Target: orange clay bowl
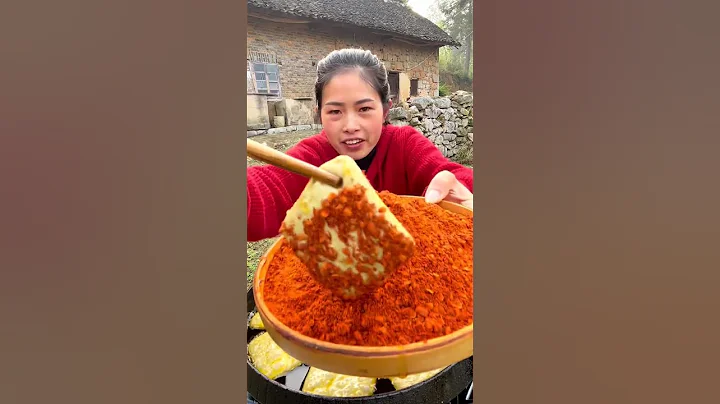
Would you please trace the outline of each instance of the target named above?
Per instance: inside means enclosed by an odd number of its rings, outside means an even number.
[[[473,356],[473,325],[471,324],[448,335],[421,342],[397,346],[373,346],[369,347],[335,344],[308,337],[282,324],[269,310],[264,301],[263,287],[269,264],[282,243],[280,239],[275,242],[261,259],[254,280],[254,296],[257,308],[267,331],[275,342],[290,355],[309,366],[344,375],[374,377],[392,377],[424,372],[446,367]],[[457,204],[443,201],[439,205],[446,210],[469,216],[473,215],[472,210]],[[409,196],[402,196],[402,198],[420,198]]]

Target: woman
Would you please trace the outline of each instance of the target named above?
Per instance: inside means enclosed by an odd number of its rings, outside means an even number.
[[[318,63],[315,96],[323,129],[321,133],[305,139],[286,153],[316,166],[318,166],[342,154],[353,158],[377,191],[385,190],[400,195],[424,196],[429,204],[447,200],[472,208],[473,171],[444,157],[434,144],[412,127],[397,127],[384,124],[391,105],[386,68],[371,52],[358,49],[344,49],[332,52]],[[308,182],[307,178],[273,166],[248,167],[247,176],[248,208],[248,241],[255,241],[276,236],[287,211],[297,199]]]

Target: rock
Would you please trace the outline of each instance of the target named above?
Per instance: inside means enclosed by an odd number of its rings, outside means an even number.
[[[407,121],[403,120],[391,120],[390,123],[392,125],[400,127],[405,126],[409,126],[409,124]]]
[[[449,141],[455,140],[457,136],[455,133],[444,133],[443,135],[444,139],[448,140]]]
[[[440,135],[442,135],[444,131],[445,130],[441,127],[437,127],[432,130],[433,134]]]
[[[457,111],[453,108],[447,108],[443,113],[444,117],[445,115],[446,120],[451,120],[456,118],[456,113]]]
[[[469,115],[469,110],[463,107],[462,106],[459,110],[461,116],[465,116],[464,117]]]
[[[444,146],[448,146],[450,145],[450,141],[446,139],[443,138],[442,143]]]
[[[283,116],[273,116],[272,119],[272,124],[273,128],[282,128],[286,126],[285,123],[285,117]]]
[[[427,137],[430,142],[434,143],[436,139],[436,136],[433,134],[431,134],[431,135]]]
[[[461,120],[460,125],[462,127],[467,127],[469,122],[469,119],[465,118]]]
[[[425,110],[428,106],[432,105],[433,103],[432,99],[428,97],[416,97],[418,98],[411,99],[410,102],[411,105],[416,107],[421,110]]]
[[[413,105],[413,106],[410,107],[408,111],[409,112],[411,116],[422,116],[422,114],[417,107]]]
[[[442,145],[444,139],[443,136],[436,136],[433,143],[436,145]]]
[[[473,125],[473,117],[469,117],[468,120],[468,121],[467,125],[464,126],[472,127]]]
[[[433,120],[427,118],[423,120],[423,124],[426,130],[431,131],[434,127]]]
[[[450,144],[451,149],[454,150],[457,146],[457,142],[453,140],[451,140],[449,144]]]
[[[435,119],[436,118],[442,113],[442,110],[433,105],[425,110],[425,116]]]
[[[440,145],[438,145],[438,149],[440,150],[443,155],[443,156],[447,157],[447,150],[444,146]]]
[[[471,132],[470,131],[467,135],[468,138],[472,143],[473,139],[473,133]]]
[[[442,114],[437,117],[437,121],[441,123],[445,122],[447,118],[446,117],[444,113]]]
[[[408,111],[402,108],[391,108],[388,113],[388,120],[407,120],[408,118]]]
[[[285,127],[281,127],[279,128],[272,128],[267,131],[268,134],[273,134],[284,133],[289,131],[289,128]]]
[[[305,130],[312,130],[312,125],[308,125],[310,124],[306,125],[298,125],[296,126],[296,130],[300,131]]]
[[[418,117],[415,117],[411,118],[410,122],[413,126],[421,124],[420,123],[420,119]]]
[[[435,106],[442,109],[449,108],[451,105],[451,100],[448,98],[443,97],[441,98],[435,98],[434,101]]]
[[[456,103],[458,102],[452,101],[451,102],[451,108],[455,108],[456,109],[460,108],[460,104]]]
[[[466,136],[468,133],[468,129],[464,127],[459,127],[457,130],[457,135],[460,136]]]
[[[464,91],[459,91],[454,94],[452,99],[458,103],[458,104],[463,105],[472,104],[473,100],[473,98],[472,94]]]
[[[247,137],[250,137],[257,136],[257,131],[247,131]]]
[[[447,121],[446,123],[445,121],[444,128],[445,132],[451,133],[456,131],[457,127],[456,123],[452,121]]]

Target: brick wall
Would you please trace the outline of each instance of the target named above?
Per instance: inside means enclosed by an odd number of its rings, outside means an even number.
[[[316,63],[333,50],[348,47],[360,47],[371,51],[383,61],[388,70],[404,72],[412,79],[419,79],[418,90],[420,96],[436,96],[439,87],[438,48],[433,46],[422,47],[382,38],[376,35],[359,31],[326,29],[299,23],[280,23],[249,17],[247,42],[248,52],[270,53],[278,58],[280,65],[280,82],[283,98],[291,98],[314,97],[313,88],[316,71]]]

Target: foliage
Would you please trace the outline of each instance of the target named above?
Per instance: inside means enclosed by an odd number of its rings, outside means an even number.
[[[473,27],[473,0],[438,0],[437,5],[438,10],[442,16],[440,20],[443,29],[462,44],[465,45],[467,40],[472,41]]]
[[[455,77],[457,82],[465,78],[472,79],[473,45],[473,0],[438,0],[436,5],[437,13],[437,25],[445,31],[462,45],[458,48],[445,47],[440,50],[440,69],[441,73],[448,73]]]
[[[470,62],[470,68],[469,74],[466,75],[464,69],[465,67],[463,58],[464,54],[458,50],[447,47],[440,48],[439,57],[439,65],[440,71],[457,76],[472,78],[472,59]]]
[[[453,54],[454,49],[445,48],[441,48],[439,56],[439,64],[440,82],[451,92],[459,90],[463,90],[472,92],[473,79],[472,68],[472,60],[470,65],[471,69],[468,76],[464,73],[464,63],[461,55]]]
[[[453,156],[452,160],[458,163],[472,168],[473,162],[473,147],[472,143],[465,143],[458,147],[457,152],[455,156]]]
[[[447,84],[445,83],[440,83],[439,88],[439,96],[443,97],[445,96],[449,96],[451,92]]]

